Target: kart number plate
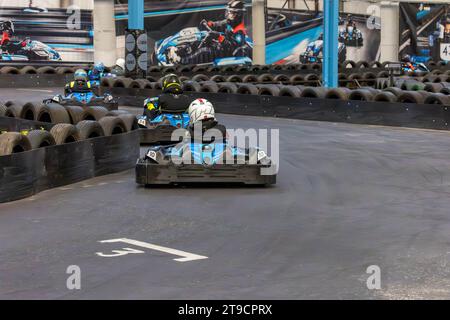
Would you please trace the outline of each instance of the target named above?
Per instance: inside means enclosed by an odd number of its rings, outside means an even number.
[[[146,126],[146,120],[144,119],[139,119],[138,122],[139,125]]]
[[[445,43],[440,45],[440,55],[441,59],[446,61],[450,61],[450,43]]]

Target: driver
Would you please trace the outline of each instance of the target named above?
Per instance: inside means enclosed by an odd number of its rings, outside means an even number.
[[[162,112],[175,113],[181,113],[185,111],[189,105],[190,101],[189,97],[182,92],[181,83],[177,75],[173,74],[169,74],[162,79],[162,89],[163,93],[157,97],[147,98],[144,103],[144,111],[143,115],[147,117],[147,119],[152,120]]]
[[[103,63],[101,62],[97,63],[96,63],[90,71],[89,69],[88,76],[90,81],[100,81],[101,79],[102,76],[103,78],[105,71],[105,67]]]
[[[2,21],[4,22],[0,22],[0,32],[2,33],[2,37],[0,41],[0,46],[2,50],[9,52],[16,52],[20,50],[24,47],[26,46],[26,42],[24,41],[18,43],[14,43],[14,42],[10,40],[14,33],[14,25],[12,21]]]
[[[189,132],[191,136],[194,140],[197,140],[200,133],[195,131],[201,129],[201,138],[202,142],[212,142],[212,137],[205,137],[206,131],[211,130],[217,130],[215,134],[211,131],[211,135],[214,135],[215,140],[217,143],[217,138],[221,137],[221,140],[225,141],[227,136],[226,127],[218,123],[215,116],[215,111],[212,103],[205,99],[201,98],[192,102],[189,107],[188,112],[190,120],[189,128]]]
[[[64,92],[66,96],[72,93],[80,93],[93,92],[96,96],[97,94],[97,87],[95,84],[88,80],[88,75],[85,70],[81,69],[79,69],[75,71],[74,77],[74,81],[72,81],[67,84],[66,84]]]
[[[354,28],[352,29],[356,29],[356,23],[353,19],[351,15],[349,15],[351,14],[347,15],[347,28],[352,27]]]

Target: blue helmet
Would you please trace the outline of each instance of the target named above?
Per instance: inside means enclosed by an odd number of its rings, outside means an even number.
[[[74,75],[74,79],[77,81],[86,81],[88,80],[88,76],[85,70],[81,69],[79,69],[75,71]]]
[[[104,72],[105,68],[104,64],[101,62],[97,63],[96,63],[93,68],[94,72],[99,73],[99,74]]]

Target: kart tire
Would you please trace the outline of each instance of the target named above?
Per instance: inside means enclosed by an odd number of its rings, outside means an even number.
[[[258,86],[257,84],[258,91],[258,95],[273,96],[279,96],[280,90],[281,89],[277,86],[272,84],[259,84]]]
[[[61,75],[73,74],[74,73],[74,69],[69,67],[57,67],[56,70],[56,74]]]
[[[197,74],[192,77],[192,81],[198,81],[196,82],[205,81],[209,81],[210,79],[207,75],[203,74]]]
[[[211,81],[206,81],[208,82],[204,82],[200,83],[201,87],[201,92],[210,93],[217,93],[219,89],[218,85],[215,82]]]
[[[183,91],[190,92],[201,92],[201,86],[197,81],[193,81],[191,80],[183,83],[182,86]]]
[[[223,82],[218,84],[219,90],[218,88],[218,93],[229,93],[233,94],[237,93],[238,89],[237,85],[234,83],[227,82]]]
[[[329,91],[325,94],[325,98],[327,99],[331,99],[344,100],[342,101],[348,100],[351,90],[347,88],[334,88],[334,89],[327,90]]]
[[[226,78],[224,76],[220,75],[215,75],[211,77],[210,80],[218,83],[222,82],[226,82]]]
[[[257,87],[255,85],[251,84],[240,84],[238,87],[237,93],[239,94],[243,94],[258,95],[259,91]]]
[[[0,69],[0,74],[14,74],[16,75],[21,73],[19,71],[18,68],[9,66],[5,66]]]
[[[0,156],[4,156],[9,155],[15,153],[25,152],[31,150],[31,146],[30,142],[27,137],[17,132],[7,132],[0,135]]]
[[[374,94],[370,91],[366,89],[355,89],[357,90],[352,90],[348,97],[348,100],[357,101],[372,101],[374,96]]]
[[[5,113],[5,117],[16,118],[21,118],[22,116],[23,107],[22,103],[11,103],[7,108],[6,112]]]
[[[278,74],[280,75],[276,75],[273,80],[275,83],[279,83],[285,85],[290,84],[290,80],[289,76],[282,74]]]
[[[39,74],[56,74],[56,69],[50,66],[44,66],[39,68],[38,67],[37,72]]]
[[[425,100],[425,96],[420,93],[416,91],[402,91],[404,92],[397,97],[397,102],[402,103],[406,103],[423,104]]]
[[[299,85],[304,83],[304,77],[302,75],[298,74],[291,76],[290,79],[290,84],[293,85]]]
[[[391,92],[388,91],[384,91],[377,94],[373,97],[373,101],[378,102],[396,102],[397,100],[397,96]]]
[[[292,97],[299,98],[301,94],[302,90],[298,87],[288,85],[290,86],[284,86],[280,88],[279,95],[281,97]]]
[[[70,117],[66,109],[62,106],[58,104],[54,103],[48,104],[43,104],[38,107],[37,106],[36,120],[41,122],[54,123],[52,124],[65,123],[70,123]]]
[[[2,103],[0,103],[0,117],[4,117],[7,110],[7,107]]]
[[[37,74],[37,69],[32,66],[26,66],[22,68],[21,68],[19,72],[21,73],[19,74]]]
[[[273,75],[268,73],[265,73],[258,76],[258,83],[267,83],[272,82],[274,81],[274,77]]]
[[[80,139],[81,140],[92,139],[90,138],[100,137],[104,136],[104,132],[102,126],[96,121],[85,120],[78,123],[76,126],[78,130]]]
[[[95,107],[89,107],[84,110],[85,112],[85,116],[83,120],[99,121],[102,118],[106,116],[109,112],[109,110],[103,107],[97,106],[93,106]]]
[[[50,133],[53,137],[56,145],[59,145],[68,143],[77,142],[81,140],[79,133],[79,132],[76,126],[71,124],[57,124],[51,128]]]
[[[21,113],[21,118],[28,120],[32,120],[32,121],[36,119],[36,117],[39,105],[37,106],[33,103],[32,102],[28,102],[23,105]]]
[[[122,134],[127,132],[128,131],[124,122],[121,118],[117,117],[110,116],[108,117],[104,117],[98,122],[102,128],[105,136],[109,136],[117,134]]]
[[[326,88],[322,87],[307,87],[303,89],[300,96],[304,98],[325,98],[326,90]]]
[[[75,125],[76,124],[81,121],[85,120],[85,119],[87,115],[85,109],[79,106],[64,106],[68,113],[70,118],[70,123]]]
[[[424,101],[425,104],[431,104],[444,105],[449,106],[450,104],[450,97],[441,93],[433,93],[426,97]]]
[[[55,140],[51,134],[47,131],[41,130],[31,130],[27,135],[27,137],[31,145],[31,149],[36,149],[55,145],[56,144]]]
[[[243,80],[241,76],[237,75],[232,75],[228,77],[227,76],[226,82],[231,82],[238,83],[243,82]]]
[[[125,114],[119,114],[117,117],[121,119],[125,125],[127,133],[128,132],[130,132],[134,130],[137,130],[139,127],[136,116],[132,114],[128,113],[123,113]]]

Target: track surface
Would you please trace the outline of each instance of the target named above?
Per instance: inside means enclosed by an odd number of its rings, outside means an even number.
[[[135,186],[133,171],[107,176],[44,192],[26,200],[0,205],[0,298],[87,299],[303,299],[450,298],[449,261],[450,225],[450,164],[449,159],[450,133],[440,132],[235,116],[219,116],[231,128],[280,128],[281,158],[278,185],[269,189],[225,188],[169,188],[147,189]],[[97,257],[96,252],[108,253],[112,250],[124,248],[143,249],[130,245],[98,243],[99,240],[127,238],[207,256],[209,259],[186,262],[176,262],[173,255],[153,250],[112,258]],[[381,291],[369,291],[366,286],[366,267],[377,264],[381,269]],[[81,291],[69,291],[66,287],[68,265],[78,265],[81,269]]]

